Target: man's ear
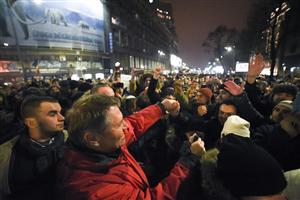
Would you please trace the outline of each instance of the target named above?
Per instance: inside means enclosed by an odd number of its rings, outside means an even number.
[[[38,123],[36,119],[34,118],[25,118],[24,121],[25,125],[29,128],[36,128],[38,125]]]
[[[87,131],[86,133],[85,131],[83,138],[84,142],[89,148],[93,149],[98,150],[100,146],[100,142],[97,138],[94,133]]]

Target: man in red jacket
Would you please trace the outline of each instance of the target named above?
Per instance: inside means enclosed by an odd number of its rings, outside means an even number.
[[[119,101],[115,98],[102,95],[92,95],[81,98],[77,101],[67,115],[69,138],[65,152],[65,159],[58,165],[57,184],[57,195],[58,199],[91,199],[89,200],[100,199],[175,199],[177,190],[180,184],[187,176],[191,168],[194,167],[199,158],[205,151],[203,142],[199,139],[191,144],[189,148],[189,153],[185,154],[176,164],[168,176],[154,188],[150,188],[148,181],[141,167],[128,151],[127,146],[143,134],[151,126],[168,112],[173,114],[179,111],[179,105],[177,101],[173,100],[165,100],[158,104],[150,106],[124,119],[119,109]]]

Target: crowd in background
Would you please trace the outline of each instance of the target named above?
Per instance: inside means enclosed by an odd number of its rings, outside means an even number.
[[[85,110],[80,103],[94,101],[90,96],[102,95],[115,97],[110,106],[118,105],[123,115],[125,120],[136,119],[140,112],[157,119],[140,132],[146,132],[128,145],[129,152],[141,167],[147,178],[147,185],[145,189],[141,189],[145,194],[144,199],[150,199],[147,195],[147,187],[155,188],[155,192],[150,191],[152,199],[238,199],[244,197],[255,197],[268,196],[272,199],[282,199],[282,196],[271,197],[275,195],[284,195],[291,199],[300,199],[300,94],[300,77],[292,77],[271,80],[267,77],[260,74],[264,66],[262,55],[257,55],[255,59],[250,63],[248,73],[244,76],[229,75],[215,76],[183,74],[163,75],[161,67],[156,67],[151,74],[139,74],[132,71],[130,83],[127,88],[119,79],[97,80],[66,80],[52,79],[48,81],[33,79],[24,83],[19,83],[12,85],[0,85],[0,148],[16,137],[26,133],[30,123],[25,120],[24,114],[26,106],[26,99],[35,96],[45,96],[54,98],[61,107],[60,113],[62,123],[65,117],[69,115],[69,119],[64,123],[62,129],[75,134],[78,127],[72,125],[72,113],[79,109]],[[58,177],[51,182],[54,192],[47,192],[43,189],[38,190],[33,186],[41,184],[40,179],[31,186],[33,179],[19,180],[13,176],[21,176],[21,171],[26,173],[24,168],[15,170],[20,173],[10,173],[10,194],[6,198],[19,199],[31,193],[30,199],[36,199],[38,195],[43,195],[43,199],[54,199],[58,192],[59,199],[122,199],[112,196],[85,196],[79,192],[72,193],[78,188],[66,185],[65,180],[57,180],[67,176],[60,171]],[[195,164],[178,184],[174,178],[168,182],[168,187],[162,186],[164,193],[158,187],[165,178],[170,176],[170,172],[183,155],[185,144],[191,145],[198,139],[204,142],[204,147]],[[81,185],[82,188],[90,187],[89,192],[93,193],[101,184],[94,183],[94,186]],[[157,116],[153,112],[159,107],[165,111],[165,115]],[[62,194],[63,188],[72,194],[79,194],[76,198]],[[85,152],[86,150],[75,142],[69,145]],[[63,153],[60,153],[53,165],[64,159]],[[177,109],[167,108],[171,104],[178,101]],[[143,199],[139,196],[130,196],[125,199]],[[103,186],[101,194],[111,191]],[[99,101],[105,102],[111,100],[101,97]],[[131,193],[129,189],[125,187],[118,188]],[[73,156],[73,152],[67,152],[69,157]],[[148,111],[149,106],[153,106],[152,111]],[[138,128],[133,125],[135,134]],[[42,183],[39,187],[48,186]],[[58,140],[64,144],[63,138]],[[1,151],[1,156],[7,152]],[[12,186],[12,182],[19,183]],[[115,155],[109,155],[110,159]]]

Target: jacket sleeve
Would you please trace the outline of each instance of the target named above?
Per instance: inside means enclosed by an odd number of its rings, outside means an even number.
[[[150,189],[151,191],[151,195],[152,199],[164,200],[167,199],[176,199],[177,192],[181,184],[187,177],[191,169],[195,167],[199,160],[199,158],[193,154],[189,153],[181,158],[175,165],[173,169],[171,171],[169,175],[169,176],[164,179],[155,187]]]
[[[187,176],[190,170],[183,165],[178,162],[170,173],[170,175],[166,178],[154,188],[150,188],[146,185],[143,187],[139,187],[133,186],[130,182],[121,184],[115,183],[117,184],[108,183],[102,185],[104,186],[98,184],[98,188],[96,192],[86,199],[93,200],[103,199],[114,200],[116,199],[121,200],[130,199],[163,200],[172,200],[176,199],[176,194],[178,189],[180,185]]]
[[[126,143],[127,147],[131,142],[135,141],[141,136],[156,122],[161,118],[164,114],[163,110],[157,105],[151,105],[140,111],[127,117],[124,119],[127,126],[127,128],[125,131]]]
[[[245,91],[247,94],[252,104],[262,115],[267,116],[269,115],[272,108],[271,102],[267,101],[263,101],[263,100],[261,97],[260,92],[257,86],[256,82],[252,84],[246,83],[245,87]]]
[[[159,101],[161,101],[161,99],[160,94],[155,91],[156,87],[158,83],[158,80],[153,78],[152,76],[150,83],[149,82],[149,86],[148,89],[147,94],[149,98],[151,103],[154,104]]]
[[[252,104],[249,99],[247,94],[243,92],[243,93],[235,97],[238,100],[239,104],[239,112],[240,116],[249,121],[252,127],[250,128],[253,128],[253,126],[258,127],[259,125],[263,125],[265,123],[265,119],[264,118],[261,114]]]

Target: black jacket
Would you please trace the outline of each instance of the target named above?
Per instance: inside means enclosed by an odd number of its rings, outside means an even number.
[[[42,146],[30,139],[30,137],[26,134],[21,135],[17,142],[13,148],[11,157],[9,173],[9,183],[11,190],[11,198],[14,199],[53,199],[54,197],[55,176],[56,166],[59,160],[63,158],[63,154],[64,134],[61,132],[54,136],[49,144]]]
[[[294,169],[300,168],[300,137],[299,135],[293,138],[288,135],[280,126],[278,123],[273,125],[268,125],[262,126],[256,129],[251,135],[251,137],[254,142],[262,147],[270,153],[281,165],[285,172]]]

